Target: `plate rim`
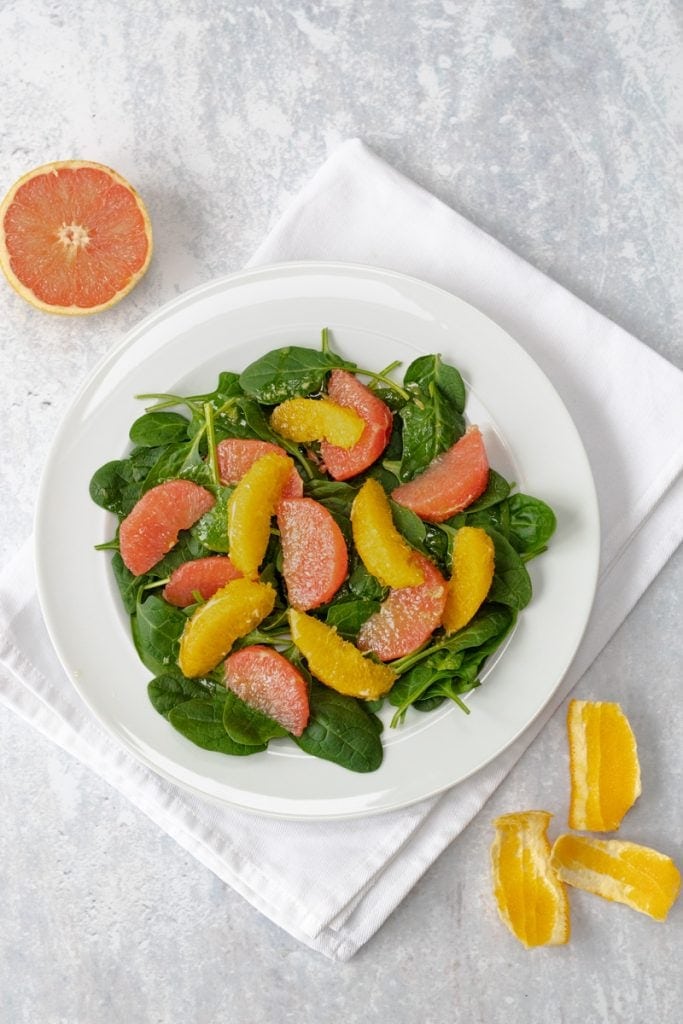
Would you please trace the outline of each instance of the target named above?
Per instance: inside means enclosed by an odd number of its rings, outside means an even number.
[[[246,268],[211,279],[175,296],[145,316],[122,335],[95,363],[70,399],[47,450],[39,483],[34,514],[34,536],[33,549],[38,597],[44,622],[54,649],[71,685],[109,737],[119,744],[134,758],[162,778],[181,789],[213,804],[264,817],[305,821],[330,821],[372,817],[410,807],[424,800],[439,796],[487,767],[513,745],[519,737],[531,727],[556,694],[579,648],[589,623],[597,588],[601,541],[599,505],[591,465],[579,431],[565,403],[548,376],[521,343],[491,317],[453,292],[418,277],[388,268],[347,261],[297,260],[271,263]],[[554,686],[549,691],[533,715],[499,748],[456,779],[406,800],[397,800],[388,805],[320,812],[257,807],[208,793],[184,779],[180,779],[149,757],[106,721],[89,699],[87,687],[83,687],[70,670],[62,653],[62,644],[51,615],[48,573],[40,543],[46,506],[46,495],[53,458],[79,404],[95,383],[119,357],[152,328],[203,297],[249,280],[296,272],[358,274],[401,282],[437,293],[449,302],[455,301],[495,327],[535,368],[545,381],[564,414],[574,436],[575,450],[582,458],[590,488],[590,506],[588,513],[594,537],[592,572],[586,592],[583,622]]]

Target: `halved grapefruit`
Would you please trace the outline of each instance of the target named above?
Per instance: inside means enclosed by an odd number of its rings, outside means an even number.
[[[84,315],[107,309],[125,296],[144,275],[152,256],[152,229],[145,206],[134,188],[118,173],[106,166],[88,161],[71,160],[47,164],[30,171],[13,185],[0,206],[0,265],[10,283],[20,295],[36,307],[49,312],[70,315]]]

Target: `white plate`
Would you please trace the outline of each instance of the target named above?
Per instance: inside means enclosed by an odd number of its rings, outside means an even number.
[[[40,600],[52,641],[74,686],[103,725],[145,765],[192,792],[251,811],[300,818],[334,818],[360,816],[405,806],[458,783],[501,753],[535,717],[553,694],[574,655],[589,616],[596,582],[599,542],[597,502],[589,464],[574,424],[551,384],[522,348],[484,315],[450,294],[415,279],[384,270],[339,264],[297,263],[262,268],[229,276],[179,297],[140,324],[99,365],[76,398],[57,435],[41,482],[36,523],[36,555]],[[373,370],[399,358],[406,365],[419,354],[438,352],[459,367],[470,388],[466,413],[483,431],[491,463],[523,491],[545,499],[556,511],[559,525],[549,551],[529,565],[535,594],[506,648],[487,673],[484,685],[470,696],[470,716],[449,705],[427,714],[410,711],[402,728],[384,730],[385,758],[379,771],[359,775],[301,753],[291,741],[274,741],[266,752],[240,759],[202,750],[181,736],[150,704],[145,688],[150,676],[137,657],[106,555],[92,547],[114,534],[115,518],[94,505],[87,496],[90,476],[101,464],[126,453],[129,426],[144,410],[136,394],[162,391],[196,393],[212,390],[221,369],[240,370],[264,352],[289,343],[318,346],[321,327],[331,327],[334,350]]]

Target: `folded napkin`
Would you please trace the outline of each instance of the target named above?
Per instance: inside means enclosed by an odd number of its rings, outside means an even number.
[[[683,454],[683,375],[653,352],[376,157],[355,139],[340,146],[295,200],[256,254],[251,264],[307,259],[330,259],[383,266],[412,274],[448,289],[486,313],[521,343],[549,376],[571,412],[587,448],[599,494],[602,522],[602,560],[599,586],[590,624],[559,693],[523,736],[489,766],[441,796],[400,811],[369,818],[325,823],[269,819],[213,806],[174,787],[137,762],[99,727],[66,679],[45,632],[35,592],[30,545],[26,546],[0,578],[0,696],[16,712],[107,780],[249,902],[302,942],[336,960],[347,960],[367,941],[450,841],[469,823],[588,666],[680,542],[683,531],[683,488],[680,477]]]

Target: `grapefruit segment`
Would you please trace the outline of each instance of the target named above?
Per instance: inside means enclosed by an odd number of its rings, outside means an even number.
[[[553,844],[551,862],[560,879],[568,884],[612,901],[620,902],[659,921],[664,921],[679,894],[681,879],[680,872],[671,858],[651,848],[620,840],[605,840],[573,835],[562,835]]]
[[[255,576],[266,552],[270,536],[271,521],[293,468],[292,459],[277,452],[272,452],[258,458],[247,471],[237,485],[228,502],[228,537],[230,557],[236,568],[246,576]]]
[[[226,656],[237,639],[255,629],[274,607],[276,596],[273,586],[244,578],[239,578],[231,581],[212,596],[208,601],[197,608],[185,625],[180,640],[178,664],[183,674],[189,678],[200,677],[214,669]]]
[[[305,443],[324,439],[344,449],[352,448],[361,438],[365,425],[364,420],[351,408],[345,407],[329,399],[292,398],[275,407],[270,422],[272,428],[283,437],[298,443]]]
[[[514,936],[528,948],[544,945],[561,945],[567,943],[570,933],[569,905],[565,889],[551,865],[551,851],[546,832],[552,815],[544,811],[525,811],[502,816],[494,820],[495,836],[491,849],[491,858],[495,897],[500,917]]]
[[[178,607],[184,607],[196,603],[198,594],[203,602],[212,597],[216,591],[224,586],[231,580],[241,576],[228,557],[217,555],[187,561],[176,568],[172,573],[162,593],[165,600]]]
[[[348,557],[346,546],[342,532],[329,511],[320,503],[310,498],[295,498],[280,501],[277,512],[277,520],[281,538],[283,558],[283,570],[289,602],[294,608],[304,611],[315,608],[329,601],[340,587],[347,573]]]
[[[473,617],[485,599],[491,586],[494,573],[494,545],[488,534],[482,528],[464,526],[457,531],[453,545],[451,577],[448,584],[447,598],[443,619],[443,625],[448,632],[454,632],[464,627]]]
[[[219,442],[216,449],[220,480],[223,485],[232,485],[237,484],[258,458],[270,453],[275,453],[287,457],[285,450],[273,443],[256,439],[228,438]],[[293,465],[291,474],[284,487],[282,494],[284,498],[302,497],[303,493],[303,480]]]
[[[361,651],[372,652],[383,661],[391,661],[414,652],[426,641],[441,622],[446,601],[447,585],[441,574],[429,559],[415,552],[413,558],[425,581],[418,585],[392,590],[377,612],[364,622],[359,632],[357,646]]]
[[[146,573],[175,546],[180,531],[189,528],[215,504],[215,498],[208,490],[189,480],[175,479],[160,484],[152,488],[143,495],[120,525],[119,534],[120,553],[126,567],[136,576]]]
[[[261,645],[253,645],[236,652],[228,657],[225,663],[225,676],[226,686],[247,704],[267,715],[295,736],[300,736],[307,725],[310,713],[307,684],[299,671],[281,654],[272,648]]]
[[[454,445],[435,459],[424,472],[411,481],[401,485],[392,492],[392,497],[396,502],[413,511],[423,519],[435,523],[442,522],[468,507],[485,491],[488,482],[489,465],[483,439],[478,427],[472,426]]]
[[[328,472],[335,480],[346,480],[361,473],[375,462],[387,446],[392,428],[392,414],[388,406],[352,374],[344,370],[334,369],[330,375],[327,388],[328,397],[341,406],[355,410],[365,423],[360,440],[350,448],[346,449],[336,446],[325,440],[321,442],[321,456]]]
[[[418,561],[412,557],[415,553],[394,525],[388,499],[384,490],[377,480],[369,478],[363,485],[354,499],[351,512],[353,538],[358,553],[366,569],[384,585],[394,588],[416,586],[423,582],[424,577]]]
[[[101,164],[76,160],[51,163],[32,170],[15,183],[0,206],[0,264],[10,283],[20,295],[35,306],[46,311],[71,315],[89,314],[108,308],[124,297],[145,273],[152,255],[152,232],[147,210],[133,187],[115,171]]]
[[[291,608],[288,614],[293,641],[306,659],[311,673],[324,684],[343,694],[367,700],[375,700],[387,693],[397,678],[389,666],[381,665],[364,657],[356,646],[340,637],[335,629],[313,617]]]

